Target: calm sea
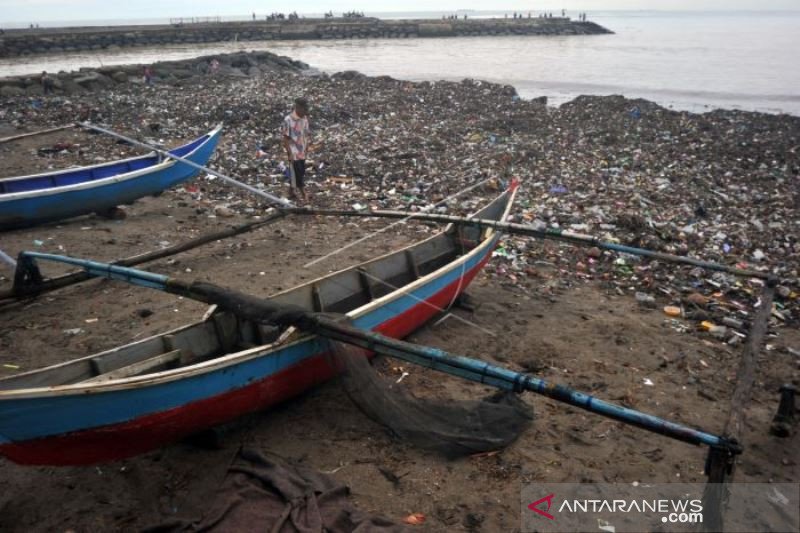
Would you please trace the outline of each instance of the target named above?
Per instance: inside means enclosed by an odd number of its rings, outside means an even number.
[[[299,59],[323,71],[357,70],[369,75],[388,75],[399,79],[426,80],[476,78],[514,85],[522,97],[548,96],[551,104],[559,104],[582,94],[622,94],[629,97],[643,97],[677,109],[704,111],[718,107],[800,115],[800,69],[797,57],[800,46],[800,12],[706,12],[600,11],[588,13],[588,18],[614,31],[615,35],[556,37],[488,37],[433,39],[259,42],[164,46],[157,48],[85,53],[62,56],[0,60],[0,76],[130,63],[143,63],[246,49],[272,51]],[[392,13],[390,17],[440,18],[441,13]],[[472,12],[471,18],[499,15],[503,13]]]

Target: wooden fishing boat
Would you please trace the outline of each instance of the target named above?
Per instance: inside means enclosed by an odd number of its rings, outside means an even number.
[[[0,179],[0,229],[6,229],[27,226],[49,221],[58,220],[94,212],[102,212],[145,196],[156,194],[196,175],[198,171],[189,165],[154,153],[142,156],[91,166],[12,178]],[[212,155],[221,135],[221,125],[207,134],[169,152],[204,166]]]
[[[328,342],[318,336],[256,324],[212,308],[204,320],[159,335],[98,354],[0,380],[0,453],[17,463],[62,465],[95,463],[123,458],[152,449],[181,437],[283,401],[335,375],[326,355]],[[491,229],[451,225],[432,237],[408,247],[272,296],[272,302],[297,305],[307,310],[346,314],[355,326],[397,338],[404,337],[454,302],[490,258],[500,236]],[[483,219],[505,220],[517,191],[514,185],[473,216]]]

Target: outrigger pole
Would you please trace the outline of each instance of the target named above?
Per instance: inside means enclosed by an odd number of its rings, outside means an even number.
[[[447,215],[385,210],[367,211],[357,211],[307,208],[295,208],[288,211],[296,215],[346,216],[354,217],[397,218],[443,223],[451,223],[466,227],[491,228],[511,234],[597,247],[606,250],[625,253],[669,262],[701,267],[708,270],[724,272],[743,277],[751,277],[768,280],[775,278],[772,274],[758,271],[741,269],[689,257],[643,249],[600,240],[593,236],[552,228],[540,229],[529,225]]]
[[[212,175],[228,183],[248,191],[284,208],[293,207],[293,204],[287,200],[270,194],[225,175],[185,158],[181,157],[159,148],[123,135],[108,129],[97,126],[87,122],[78,122],[77,125],[92,130],[114,137],[139,147],[153,151],[167,158],[176,160],[182,163]]]
[[[17,262],[11,257],[1,250],[0,251],[0,262],[6,263],[8,265],[13,269],[17,267]]]
[[[605,401],[564,386],[549,383],[541,379],[478,360],[390,338],[375,332],[363,330],[296,306],[281,305],[249,295],[203,282],[186,282],[155,273],[95,261],[35,252],[21,252],[14,281],[16,287],[35,285],[41,278],[36,259],[68,264],[84,268],[89,275],[124,281],[136,285],[155,289],[216,305],[248,320],[279,326],[294,326],[302,330],[426,367],[476,382],[515,392],[530,391],[550,398],[621,422],[688,443],[705,445],[731,456],[742,453],[742,448],[735,440],[712,434]]]

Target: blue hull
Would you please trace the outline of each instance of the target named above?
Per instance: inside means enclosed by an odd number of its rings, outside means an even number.
[[[0,194],[0,230],[33,225],[45,222],[64,219],[94,212],[101,212],[123,204],[130,203],[141,197],[156,194],[167,189],[196,175],[198,171],[187,164],[172,160],[159,164],[155,161],[152,167],[103,178],[95,181],[18,193]],[[198,165],[205,165],[213,153],[220,138],[221,130],[216,129],[205,137],[192,151],[183,156]]]

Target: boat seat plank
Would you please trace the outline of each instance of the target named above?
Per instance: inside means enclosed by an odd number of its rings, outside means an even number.
[[[221,341],[217,334],[215,325],[213,321],[209,321],[204,323],[199,327],[189,329],[176,334],[162,336],[165,351],[182,350],[182,365],[188,365],[205,359],[219,352],[221,348]]]
[[[325,309],[322,297],[320,291],[319,286],[315,283],[312,287],[312,293],[313,307],[314,311],[319,312],[323,312]]]
[[[89,360],[89,363],[92,371],[92,375],[104,374],[118,368],[123,367],[159,354],[164,352],[162,342],[160,338],[155,338],[128,346],[120,347],[97,355]]]
[[[421,278],[417,262],[412,250],[406,250],[405,253],[409,271],[413,276],[414,280]]]
[[[357,271],[359,275],[359,280],[362,287],[362,292],[367,295],[370,302],[375,299],[372,282],[370,275],[364,268],[358,268]]]
[[[229,351],[235,347],[238,339],[238,327],[237,318],[231,313],[215,313],[211,318],[220,344],[223,351]]]
[[[83,381],[80,383],[87,384],[98,383],[118,379],[122,379],[139,375],[151,371],[160,367],[165,367],[180,360],[181,356],[181,350],[175,350],[120,368],[119,368]]]

